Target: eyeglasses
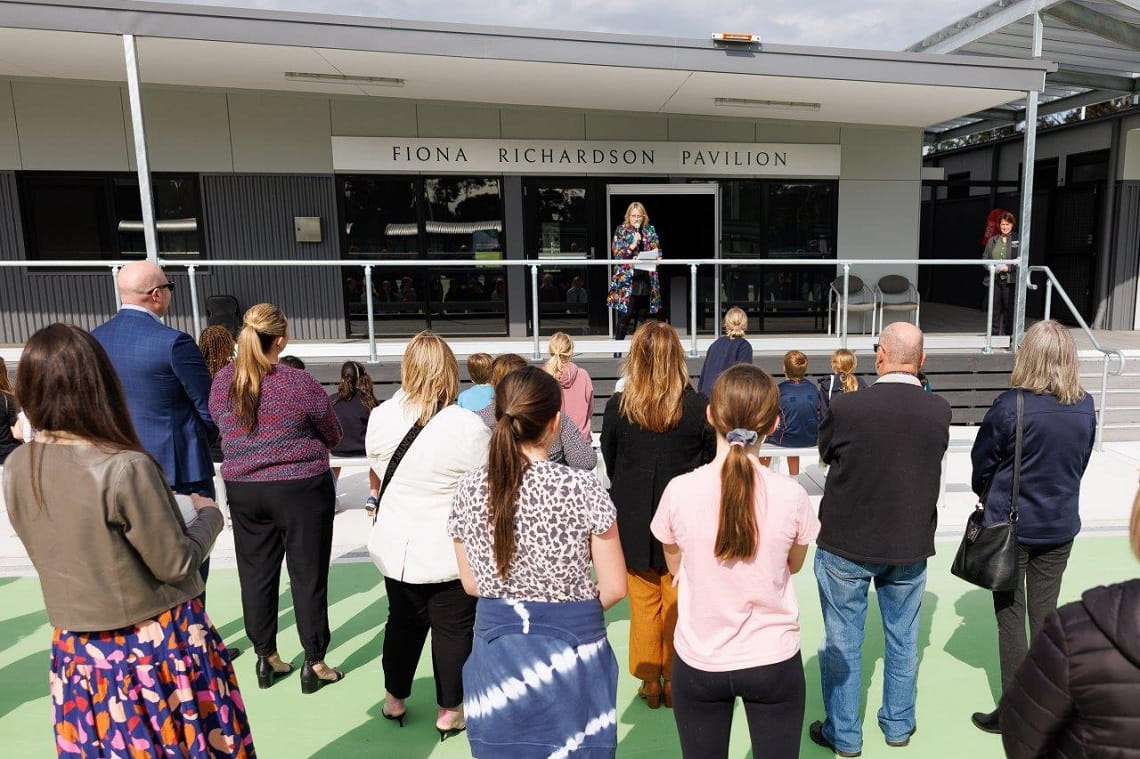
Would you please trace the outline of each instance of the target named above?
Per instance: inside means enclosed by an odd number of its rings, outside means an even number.
[[[873,350],[873,353],[877,354],[880,348],[880,344],[875,342],[872,346]]]
[[[172,294],[175,286],[173,282],[169,282],[152,288],[152,292],[163,289],[168,289]]]

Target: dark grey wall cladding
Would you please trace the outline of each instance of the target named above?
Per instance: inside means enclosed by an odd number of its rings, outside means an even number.
[[[211,259],[335,260],[339,258],[335,185],[332,175],[202,175],[202,189],[207,247]],[[232,294],[244,309],[263,300],[278,304],[290,318],[291,335],[298,339],[341,339],[345,332],[339,268],[240,267],[210,267],[206,260],[196,276],[200,311],[205,326],[205,301],[209,295]],[[71,322],[90,330],[114,314],[117,307],[111,273],[69,272],[54,274],[22,269],[0,269],[0,343],[21,343],[42,326],[57,321]],[[22,260],[25,256],[14,173],[0,171],[0,260]],[[168,323],[193,334],[190,294],[185,268],[172,266],[167,270],[177,287]],[[322,243],[296,243],[294,231],[294,216],[321,217]]]
[[[339,260],[335,181],[331,175],[260,175],[202,174],[203,213],[209,257],[216,260]],[[225,293],[236,297],[243,309],[259,302],[275,302],[290,318],[291,336],[298,339],[339,339],[345,336],[341,273],[338,267],[208,267],[206,272],[199,271],[198,284],[199,303],[204,318],[206,297]],[[299,243],[295,241],[294,216],[321,217],[321,243]],[[180,280],[171,323],[181,329],[192,331],[188,287],[183,287],[185,277],[175,277]]]
[[[1109,257],[1110,267],[1108,282],[1108,290],[1110,309],[1105,325],[1107,329],[1122,330],[1133,330],[1135,314],[1135,298],[1137,278],[1140,267],[1140,182],[1120,182],[1117,186],[1115,215],[1116,227]]]

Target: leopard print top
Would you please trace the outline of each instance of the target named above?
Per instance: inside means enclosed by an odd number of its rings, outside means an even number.
[[[516,553],[504,581],[495,570],[487,490],[487,471],[485,466],[467,473],[460,479],[448,521],[448,533],[463,543],[481,597],[544,602],[576,601],[597,598],[597,589],[590,575],[590,537],[605,533],[615,521],[616,511],[611,499],[594,474],[548,461],[531,463],[524,475],[515,522]]]

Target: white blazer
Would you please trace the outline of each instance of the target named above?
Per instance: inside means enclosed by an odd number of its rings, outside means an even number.
[[[486,464],[490,431],[475,413],[453,405],[442,410],[425,426],[400,463],[378,506],[377,519],[369,535],[368,548],[375,565],[386,577],[408,583],[425,584],[456,580],[459,575],[452,539],[447,535],[446,524],[459,479],[465,473]],[[371,410],[364,446],[372,469],[383,478],[391,456],[416,419],[407,407],[403,391],[399,390],[393,397]]]

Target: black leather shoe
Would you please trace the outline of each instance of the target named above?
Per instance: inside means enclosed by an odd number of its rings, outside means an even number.
[[[847,758],[861,757],[861,751],[850,752],[837,749],[824,735],[822,729],[822,721],[814,721],[809,727],[809,736],[812,741],[818,745],[834,752],[836,756]]]
[[[323,661],[319,662],[312,662],[306,661],[302,668],[300,677],[302,693],[307,694],[314,693],[326,685],[338,682],[344,678],[344,673],[340,670],[325,665]]]
[[[290,674],[294,668],[292,664],[284,661],[275,653],[268,656],[258,656],[255,668],[259,688],[264,689],[271,687],[277,680]]]
[[[979,729],[988,733],[1001,734],[1000,723],[1000,711],[996,709],[989,713],[976,712],[971,717],[972,723]]]
[[[236,660],[243,653],[243,649],[233,646],[227,646],[226,649],[228,654],[231,661]]]

